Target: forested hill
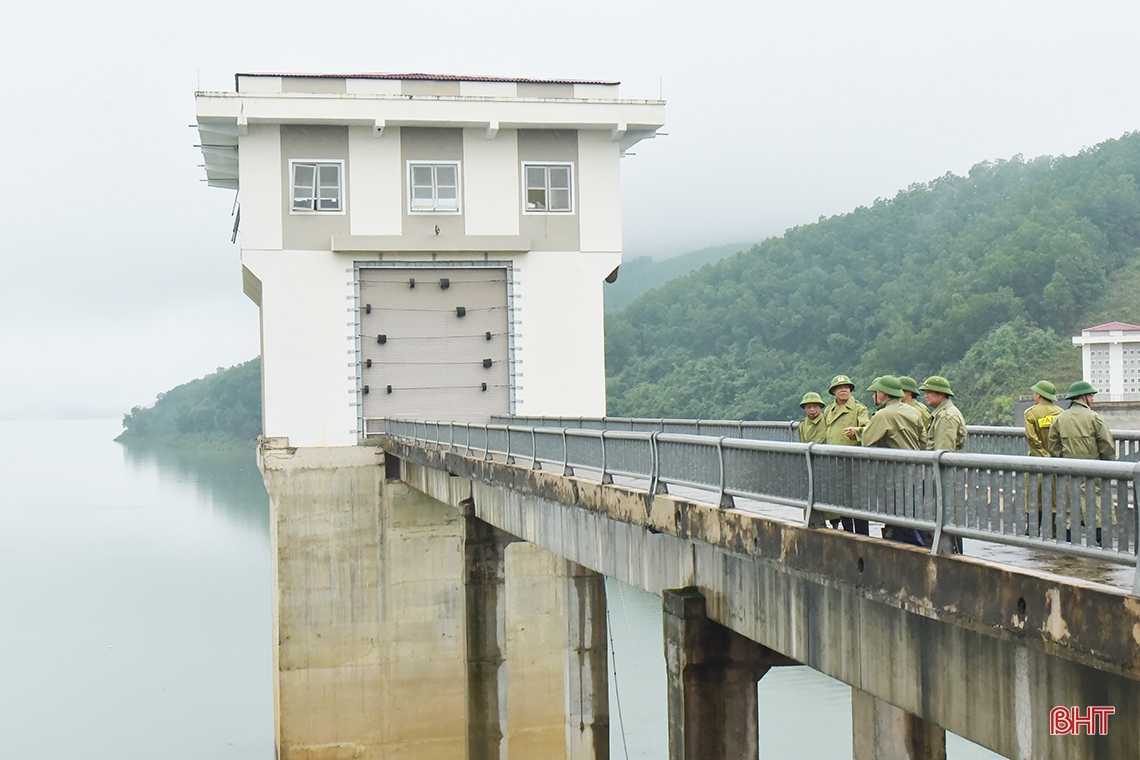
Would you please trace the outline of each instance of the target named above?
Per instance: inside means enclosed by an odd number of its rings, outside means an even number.
[[[154,406],[145,408],[136,406],[123,419],[124,432],[115,440],[172,446],[178,448],[218,448],[250,446],[262,430],[260,357],[246,362],[185,383],[159,395]]]
[[[609,415],[790,419],[799,416],[798,399],[809,389],[826,394],[828,380],[836,373],[852,374],[861,393],[877,374],[947,375],[969,422],[1009,424],[1012,402],[1041,377],[1065,386],[1080,376],[1079,354],[1070,339],[1082,327],[1113,320],[1136,322],[1140,317],[1140,131],[1067,157],[976,164],[965,178],[949,174],[847,214],[801,226],[648,293],[606,319]]]

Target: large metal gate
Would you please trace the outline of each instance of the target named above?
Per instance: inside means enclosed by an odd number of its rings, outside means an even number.
[[[487,423],[491,415],[508,413],[511,408],[511,316],[509,312],[509,269],[500,266],[458,267],[436,266],[428,267],[359,267],[359,325],[358,378],[363,419],[413,416],[421,418]]]

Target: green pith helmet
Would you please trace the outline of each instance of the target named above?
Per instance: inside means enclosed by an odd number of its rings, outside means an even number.
[[[1032,391],[1042,397],[1052,402],[1056,402],[1057,393],[1056,388],[1053,383],[1043,380],[1031,387]]]
[[[1080,380],[1073,383],[1070,387],[1065,399],[1074,399],[1082,396],[1095,394],[1098,392],[1091,384],[1084,380]]]
[[[943,377],[939,376],[930,376],[923,384],[920,388],[921,391],[931,391],[941,393],[947,396],[952,396],[954,395],[947,380]]]
[[[850,387],[853,392],[855,389],[855,385],[849,377],[845,375],[837,375],[831,382],[828,390],[831,395],[834,395],[835,388],[845,385]]]
[[[898,377],[887,375],[877,378],[868,389],[868,392],[880,391],[895,398],[901,398],[903,395],[903,390]]]
[[[824,407],[826,404],[818,393],[814,392],[808,392],[803,397],[800,403],[801,408],[808,404],[817,404]]]
[[[902,390],[911,392],[911,393],[916,395],[920,392],[918,386],[914,378],[907,376],[901,376],[898,378]]]

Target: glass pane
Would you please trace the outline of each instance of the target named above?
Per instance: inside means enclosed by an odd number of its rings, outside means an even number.
[[[445,199],[454,201],[457,196],[457,189],[453,186],[441,186],[437,190],[437,198],[441,201],[445,200]]]
[[[550,210],[555,211],[570,211],[570,195],[568,190],[560,189],[552,189],[550,195]]]
[[[546,209],[545,189],[528,189],[527,194],[527,210],[537,210],[541,211]]]
[[[339,185],[339,165],[319,165],[319,177],[320,185],[324,187]]]
[[[432,186],[432,171],[430,166],[412,166],[412,181],[415,186]]]
[[[569,189],[570,185],[570,172],[569,167],[551,167],[549,171],[550,175],[550,188]]]
[[[293,210],[300,211],[309,211],[313,210],[313,202],[311,198],[301,198],[295,197],[293,203]]]
[[[305,186],[312,187],[314,183],[315,173],[315,166],[310,164],[294,164],[294,186]]]
[[[319,202],[319,210],[324,211],[339,211],[340,207],[338,198],[321,198]]]
[[[445,185],[454,186],[457,184],[456,177],[456,167],[449,165],[436,166],[436,183],[441,186]]]
[[[545,169],[542,167],[527,167],[526,172],[526,184],[528,189],[535,188],[545,189],[546,184],[545,175]]]
[[[430,204],[433,198],[432,190],[431,187],[417,187],[419,186],[413,188],[413,201],[425,201]]]

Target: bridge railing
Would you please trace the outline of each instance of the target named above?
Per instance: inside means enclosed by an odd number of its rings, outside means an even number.
[[[666,492],[671,485],[711,491],[722,508],[732,506],[738,497],[802,508],[807,525],[821,526],[825,517],[853,517],[926,532],[933,552],[948,552],[952,537],[962,537],[1137,567],[1140,531],[1136,501],[1140,464],[971,453],[908,451],[646,431],[494,424],[484,425],[399,419],[369,420],[368,435],[381,435],[478,457],[515,463],[613,482],[614,476],[643,480],[650,492]],[[1140,593],[1138,575],[1132,593]]]
[[[798,442],[797,422],[775,421],[751,421],[594,417],[553,417],[504,415],[491,417],[492,424],[528,425],[533,426],[679,433],[696,435],[727,436],[745,439]],[[968,425],[967,452],[1008,455],[1029,455],[1023,427]],[[1140,461],[1140,430],[1112,430],[1118,459],[1124,461]]]

